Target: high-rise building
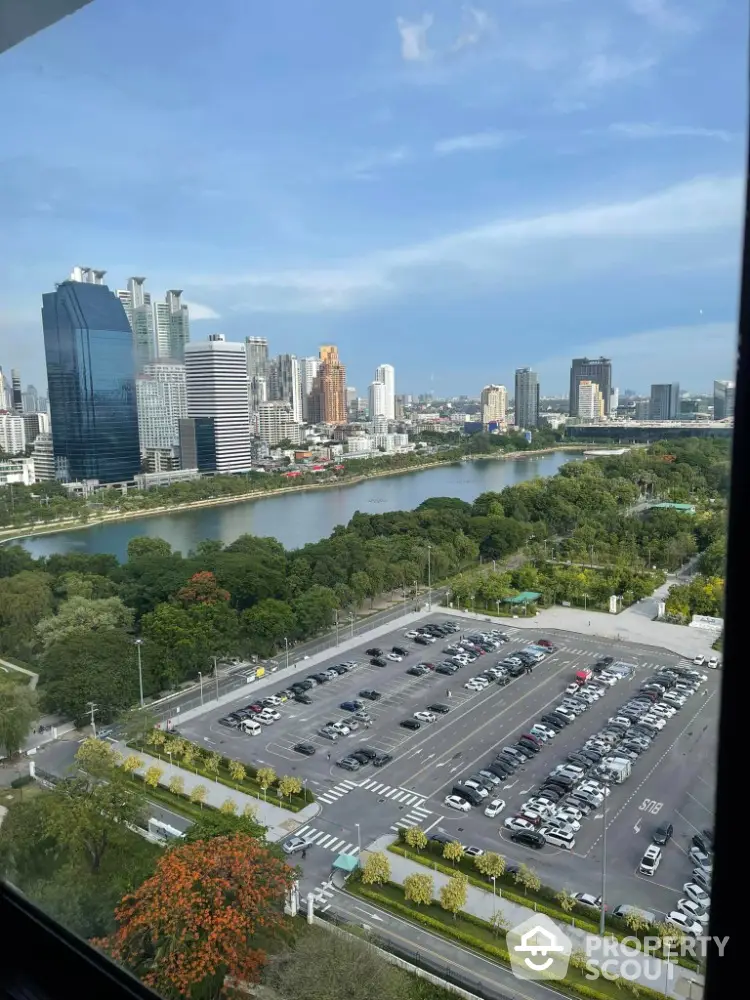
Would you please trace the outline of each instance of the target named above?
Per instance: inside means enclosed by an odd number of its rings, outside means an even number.
[[[0,410],[10,411],[12,408],[12,386],[10,381],[3,371],[2,366],[0,366]]]
[[[539,411],[540,389],[538,374],[527,367],[516,369],[515,374],[515,425],[525,429],[537,427],[539,419]]]
[[[670,384],[651,384],[650,394],[649,418],[653,420],[670,420],[679,419],[680,413],[680,395],[679,384],[675,382]]]
[[[37,413],[26,413],[22,416],[24,427],[26,446],[32,445],[40,433],[49,433],[50,429],[50,422],[47,413],[35,412]]]
[[[602,420],[605,415],[605,403],[603,394],[598,384],[590,380],[581,380],[578,384],[578,417],[591,420]]]
[[[270,400],[284,401],[290,403],[294,421],[302,423],[302,385],[300,373],[299,359],[295,355],[283,354],[274,359],[270,364],[269,377]]]
[[[604,401],[605,415],[609,414],[611,404],[612,370],[611,360],[601,357],[597,359],[581,358],[573,359],[570,372],[569,415],[574,416],[579,416],[579,386],[582,381],[589,381],[595,383],[599,388]]]
[[[38,434],[32,445],[32,455],[34,466],[35,482],[55,481],[55,464],[54,447],[51,433],[47,431]]]
[[[156,356],[160,359],[169,360],[179,363],[184,363],[186,347],[190,340],[189,308],[181,301],[182,290],[172,289],[167,291],[164,302],[155,302],[153,308],[154,323],[156,342]]]
[[[320,366],[320,359],[316,357],[299,358],[302,401],[302,418],[304,423],[309,423],[314,422],[311,417],[311,396],[313,389],[314,381],[318,373]]]
[[[147,365],[136,381],[141,456],[146,455],[150,451],[171,449],[174,454],[179,446],[179,421],[188,416],[187,403],[186,370],[185,365],[162,361]]]
[[[504,423],[506,419],[507,405],[507,391],[505,386],[491,384],[483,388],[480,395],[481,419],[482,424],[487,425],[491,423]]]
[[[395,371],[393,365],[385,364],[378,367],[375,374],[375,380],[384,384],[386,388],[386,409],[383,415],[389,420],[395,419]]]
[[[609,414],[614,415],[618,410],[620,399],[619,389],[616,386],[610,389],[610,397]]]
[[[735,384],[733,381],[717,380],[714,383],[714,419],[718,420],[730,418],[734,416],[735,395]]]
[[[29,384],[22,395],[23,411],[29,413],[38,412],[38,401],[39,395],[35,386]]]
[[[131,277],[128,281],[128,286],[126,290],[119,290],[115,293],[122,303],[132,330],[134,351],[137,371],[141,372],[145,366],[155,359],[157,352],[156,342],[154,332],[154,316],[151,299],[151,294],[144,289],[146,277]]]
[[[302,429],[300,424],[294,417],[292,404],[284,400],[275,400],[260,404],[258,412],[258,430],[260,439],[272,447],[287,439],[296,445],[302,442]]]
[[[345,424],[347,419],[346,404],[346,368],[340,361],[337,348],[331,344],[320,347],[320,363],[310,396],[310,421],[315,423]]]
[[[244,344],[226,341],[222,334],[212,334],[207,341],[188,344],[185,349],[185,358],[188,417],[194,420],[197,460],[197,469],[227,474],[250,469],[251,463],[247,360]]]
[[[146,277],[130,277],[127,289],[117,290],[116,294],[122,303],[132,330],[138,372],[142,371],[144,366],[158,359],[171,360],[182,363],[184,359],[184,347],[189,341],[189,309],[181,300],[182,290],[169,290],[166,294],[164,301],[153,301],[151,293],[145,290]]]
[[[270,366],[268,348],[268,340],[263,337],[245,337],[245,346],[247,365],[249,400],[251,418],[257,413],[260,403],[265,402],[269,397],[269,370]]]
[[[17,369],[12,369],[11,374],[12,408],[15,413],[19,414],[23,412],[23,404],[20,371]]]
[[[15,456],[24,452],[26,445],[24,418],[19,414],[3,412],[0,415],[0,451],[9,456]]]
[[[42,317],[50,408],[57,476],[64,481],[96,480],[102,483],[129,482],[140,470],[140,460],[132,331],[122,304],[103,281],[106,272],[77,266],[69,279],[58,285],[55,291],[43,295]]]
[[[386,418],[387,398],[387,388],[384,382],[380,381],[373,381],[369,387],[369,416],[371,420],[379,417]]]

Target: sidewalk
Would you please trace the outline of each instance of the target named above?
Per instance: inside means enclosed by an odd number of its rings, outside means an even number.
[[[635,951],[623,948],[611,938],[606,955],[613,969],[628,960],[627,972],[629,979],[643,986],[682,999],[691,995],[691,984],[703,985],[703,976],[675,964],[653,957],[637,956],[640,974],[636,980],[633,975]],[[484,891],[470,884],[467,887],[467,903],[463,910],[490,923],[494,913],[501,912],[511,928],[533,916],[534,910],[503,899],[499,889],[494,899],[491,891]],[[573,951],[583,952],[594,961],[602,958],[602,938],[560,922],[560,930],[571,939]],[[429,871],[425,866],[395,854],[388,853],[392,881],[401,884],[409,874],[425,874]],[[370,852],[385,851],[393,839],[391,834],[379,838],[363,852],[363,864]],[[442,886],[449,881],[448,876],[436,871],[431,871],[437,899]]]
[[[237,811],[240,815],[248,804],[252,806],[259,822],[268,827],[268,840],[275,841],[285,839],[301,826],[310,822],[320,811],[321,807],[316,801],[297,813],[291,812],[244,792],[235,790],[221,783],[145,753],[132,750],[124,743],[112,740],[112,747],[125,757],[136,755],[145,763],[135,772],[143,776],[149,767],[156,766],[164,770],[159,783],[162,787],[167,787],[171,778],[178,775],[184,779],[184,790],[188,795],[197,785],[203,785],[207,790],[206,803],[218,809],[228,798],[237,803]]]

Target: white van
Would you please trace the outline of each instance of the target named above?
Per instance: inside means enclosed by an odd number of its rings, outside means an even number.
[[[254,736],[259,736],[262,731],[262,727],[260,723],[253,719],[245,719],[241,721],[240,726],[241,730],[246,734]]]
[[[572,833],[550,827],[545,827],[542,831],[546,839],[547,843],[564,849],[571,850],[575,847],[576,842],[575,837]]]

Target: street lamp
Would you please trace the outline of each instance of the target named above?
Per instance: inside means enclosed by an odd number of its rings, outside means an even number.
[[[354,629],[355,617],[354,615],[351,611],[349,614],[349,618],[351,629],[351,638],[354,638]]]
[[[582,595],[584,599],[584,609],[586,612],[587,608],[587,603],[588,595],[589,594],[585,593]]]
[[[287,670],[289,667],[289,647],[288,638],[284,637],[285,648],[286,668]]]
[[[218,703],[219,697],[219,683],[218,666],[217,657],[214,656],[213,659],[214,667],[214,671],[216,691],[216,699]]]
[[[338,611],[337,608],[334,612],[335,618],[336,642],[337,648],[339,644],[339,626]]]
[[[143,643],[143,638],[136,638],[134,642],[137,652],[137,660],[139,680],[140,702],[140,707],[143,708],[144,704],[143,681],[142,668],[141,647]]]
[[[199,677],[200,693],[201,705],[205,704],[204,703],[203,688],[203,674],[199,671]]]
[[[431,599],[432,601],[431,592],[431,544],[427,543],[427,548],[428,577],[428,607],[431,611]]]
[[[358,865],[362,866],[361,865],[361,857],[360,859],[361,851],[361,831],[359,822],[355,824],[357,831],[358,860]]]
[[[605,931],[605,906],[606,884],[606,865],[607,837],[607,794],[604,795],[603,812],[602,853],[601,892],[600,932],[600,934],[603,938]]]

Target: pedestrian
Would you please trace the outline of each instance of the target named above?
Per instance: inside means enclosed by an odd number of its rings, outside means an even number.
[[[327,756],[328,761],[330,761],[331,757],[331,753],[329,752],[328,751]]]
[[[591,626],[591,622],[589,619],[588,625],[589,627]]]
[[[301,857],[302,857],[302,861],[306,859],[306,849],[303,849]]]

